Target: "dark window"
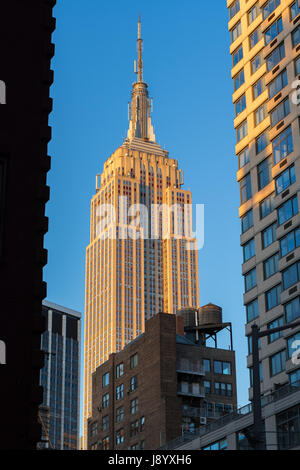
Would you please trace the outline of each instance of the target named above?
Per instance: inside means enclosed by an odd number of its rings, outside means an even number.
[[[230,362],[218,361],[214,361],[214,372],[220,374],[227,375],[231,375],[231,364]]]
[[[130,358],[130,367],[131,369],[135,368],[138,364],[138,355],[137,353],[133,355]]]
[[[265,45],[269,44],[283,29],[282,17],[281,16],[276,20],[275,20],[265,32]]]
[[[300,26],[298,26],[292,33],[292,43],[293,47],[297,47],[296,46],[300,41]]]
[[[266,292],[266,309],[267,311],[270,310],[280,304],[281,290],[281,284],[279,284]]]
[[[296,181],[295,169],[294,164],[293,164],[277,177],[276,178],[275,180],[276,194],[279,194],[289,187],[292,184]]]
[[[298,203],[297,196],[294,196],[294,197],[285,202],[282,206],[279,207],[278,212],[278,224],[281,225],[298,213]]]
[[[245,203],[248,200],[252,197],[251,180],[250,173],[244,177],[240,182],[240,196],[241,204]]]
[[[291,20],[293,20],[300,12],[299,0],[298,0],[294,2],[290,8],[290,12]]]
[[[284,43],[282,43],[266,58],[267,70],[268,72],[274,68],[285,56],[285,50]]]
[[[102,387],[105,387],[109,385],[109,372],[105,373],[102,377]]]
[[[300,446],[300,404],[294,407],[284,411],[276,416],[277,428],[278,444],[279,450],[283,450],[293,448]]]
[[[116,377],[119,378],[122,376],[123,376],[124,372],[124,365],[123,363],[119,363],[121,364],[117,365],[116,370]]]
[[[287,72],[285,68],[269,85],[269,96],[270,100],[272,98],[284,88],[288,83]]]
[[[245,290],[246,292],[250,290],[256,286],[257,285],[256,276],[256,268],[254,268],[246,274],[245,275]]]
[[[258,317],[259,315],[258,300],[256,299],[246,305],[247,322],[249,322]]]
[[[296,297],[285,305],[285,313],[286,323],[289,323],[300,317],[300,298],[298,297]]]
[[[264,278],[267,279],[273,275],[277,272],[278,272],[278,265],[279,257],[279,253],[276,253],[276,254],[267,259],[263,264],[264,268]]]
[[[298,282],[300,278],[300,262],[299,262],[290,266],[286,269],[283,272],[283,289],[287,289]]]
[[[270,114],[271,122],[271,127],[273,127],[282,120],[286,116],[290,113],[290,106],[289,99],[288,97],[282,101]]]
[[[253,226],[253,213],[252,209],[246,213],[242,218],[241,220],[242,228],[242,233],[244,233],[248,230]]]
[[[254,256],[255,256],[255,244],[254,239],[252,239],[244,245],[243,248],[244,262],[248,261],[248,260]]]
[[[272,376],[276,375],[285,370],[286,358],[286,350],[283,350],[278,353],[277,353],[270,357],[270,364],[271,376]]]
[[[275,222],[264,230],[262,232],[262,248],[264,249],[269,246],[276,241],[276,232],[277,222]]]
[[[266,186],[271,180],[271,170],[272,164],[271,159],[267,158],[257,166],[258,178],[258,189],[260,190]]]
[[[275,320],[268,324],[268,328],[271,329],[277,328],[283,326],[284,324],[284,318],[283,316]],[[268,338],[269,343],[271,343],[283,336],[283,331],[275,333],[269,335]]]
[[[269,131],[268,129],[256,138],[256,154],[258,154],[264,150],[269,144]]]
[[[283,159],[289,154],[293,151],[293,143],[292,130],[290,125],[289,127],[282,132],[277,138],[272,141],[272,145],[274,158],[274,164],[276,164]]]
[[[234,91],[235,91],[243,84],[244,84],[245,79],[244,78],[244,69],[243,69],[233,78],[234,84]]]

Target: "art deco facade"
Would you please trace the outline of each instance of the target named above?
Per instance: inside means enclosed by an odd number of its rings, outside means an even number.
[[[86,252],[85,352],[84,381],[84,446],[86,446],[86,419],[90,416],[92,403],[91,386],[91,375],[99,365],[106,361],[111,353],[118,352],[128,343],[145,330],[145,321],[160,311],[176,313],[177,309],[186,306],[199,307],[197,250],[186,250],[186,240],[191,241],[190,226],[186,222],[190,220],[192,214],[183,207],[192,203],[191,192],[182,189],[183,176],[176,160],[172,158],[156,142],[150,114],[151,103],[148,93],[148,86],[143,80],[141,25],[139,21],[138,41],[137,82],[133,84],[131,104],[131,115],[128,136],[124,142],[105,162],[103,173],[97,176],[96,192],[91,203],[91,227],[90,242]],[[153,213],[154,205],[165,205],[168,209],[177,204],[180,211]],[[130,212],[134,203],[143,206],[138,212]],[[177,227],[183,222],[182,236],[178,237]],[[141,218],[139,223],[133,223],[137,216]],[[105,205],[110,205],[104,213]],[[126,212],[128,219],[123,218]]]
[[[231,35],[232,76],[234,89],[233,100],[235,108],[236,150],[239,166],[237,177],[240,188],[240,203],[239,214],[242,226],[241,243],[243,249],[244,261],[242,269],[245,281],[246,331],[249,341],[248,365],[251,379],[251,325],[254,321],[263,329],[276,327],[300,317],[300,225],[299,202],[300,178],[300,145],[299,108],[295,91],[300,72],[300,9],[297,1],[290,0],[227,0],[230,15],[229,28]],[[293,342],[300,337],[296,330],[287,329],[283,334],[275,334],[261,340],[260,354],[262,383],[262,392],[267,393],[279,386],[300,380],[300,367],[292,362]]]

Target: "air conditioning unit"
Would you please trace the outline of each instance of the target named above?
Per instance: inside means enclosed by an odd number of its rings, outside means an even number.
[[[202,425],[206,425],[207,423],[207,418],[205,417],[200,417],[200,424]]]

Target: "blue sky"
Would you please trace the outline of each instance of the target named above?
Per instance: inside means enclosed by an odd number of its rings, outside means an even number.
[[[48,183],[51,188],[51,198],[46,210],[51,223],[44,243],[49,252],[48,264],[44,272],[48,287],[48,300],[84,312],[85,264],[85,248],[89,242],[90,200],[95,190],[95,175],[102,171],[104,162],[122,142],[128,128],[127,109],[132,83],[135,79],[133,64],[136,54],[137,21],[140,11],[142,16],[142,36],[144,40],[144,78],[154,99],[153,123],[158,143],[169,151],[171,157],[178,159],[179,165],[184,171],[185,189],[191,189],[194,203],[205,204],[205,244],[199,255],[200,304],[212,302],[223,307],[223,319],[233,323],[233,336],[237,359],[238,395],[239,406],[247,403],[249,381],[246,366],[247,343],[244,334],[245,312],[242,299],[243,281],[241,273],[242,251],[239,245],[240,227],[238,216],[239,192],[236,180],[237,161],[234,153],[235,137],[233,126],[232,83],[230,75],[229,36],[227,29],[228,14],[225,0],[214,2],[167,0],[133,1],[66,0],[58,3],[53,11],[58,25],[52,39],[57,49],[52,64],[55,74],[55,82],[50,91],[55,103],[50,120],[53,135],[48,154],[52,156],[52,168],[48,175]],[[223,347],[228,348],[229,338],[224,336]]]

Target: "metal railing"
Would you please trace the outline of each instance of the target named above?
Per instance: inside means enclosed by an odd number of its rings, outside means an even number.
[[[189,396],[193,396],[203,398],[205,397],[205,391],[204,387],[199,386],[201,385],[195,384],[179,383],[178,386],[177,393],[183,395]]]
[[[205,371],[204,366],[201,362],[197,360],[193,360],[182,358],[177,362],[177,372],[187,373],[188,374],[205,375]]]
[[[167,443],[159,449],[174,449],[197,438],[216,430],[226,425],[251,413],[253,409],[252,407],[252,403],[250,403],[208,424],[197,429],[193,432],[184,432],[183,435]],[[262,405],[263,407],[271,403],[279,400],[293,393],[300,391],[300,381],[296,381],[292,383],[285,385],[266,396],[262,397]]]

